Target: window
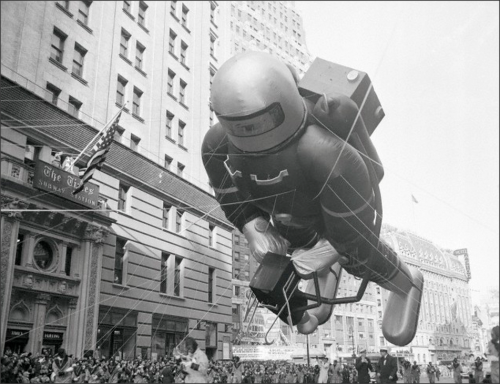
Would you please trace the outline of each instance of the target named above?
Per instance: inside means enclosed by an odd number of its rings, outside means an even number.
[[[57,105],[59,96],[61,92],[61,90],[50,83],[47,83],[46,88],[48,92],[48,100],[55,105]]]
[[[145,49],[145,47],[141,44],[138,41],[136,44],[136,54],[135,67],[141,70],[143,69],[143,57]]]
[[[133,114],[140,116],[140,111],[141,113],[140,107],[141,103],[141,99],[143,92],[137,88],[135,87],[134,86],[133,103]]]
[[[215,36],[211,34],[210,37],[210,52],[211,56],[215,57],[215,44],[216,40]]]
[[[182,219],[183,211],[179,209],[177,209],[176,214],[176,228],[175,228],[177,233],[179,233],[182,229]],[[180,163],[179,165],[181,165]]]
[[[182,146],[184,145],[184,140],[185,128],[186,124],[180,120],[179,119],[178,134],[178,144]]]
[[[183,177],[183,175],[185,167],[183,164],[179,163],[178,162],[177,170],[177,174],[179,177]]]
[[[235,279],[239,279],[240,277],[240,269],[236,268],[234,270],[234,277]]]
[[[171,166],[173,159],[170,157],[166,155],[165,156],[164,162],[164,166],[167,170],[171,170]]]
[[[123,127],[117,126],[115,132],[114,136],[114,140],[115,140],[121,143],[122,141],[124,131],[125,131]]]
[[[117,83],[117,88],[116,103],[120,105],[124,105],[125,101],[125,94],[126,86],[128,82],[127,80],[120,76],[118,76]]]
[[[67,247],[66,251],[65,268],[65,273],[67,276],[71,276],[71,270],[72,258],[73,248],[71,247]]]
[[[131,135],[131,144],[130,146],[132,150],[139,152],[139,148],[140,140],[142,140],[138,137],[134,135]]]
[[[208,237],[208,243],[210,247],[214,247],[214,234],[215,226],[213,224],[209,224]]]
[[[168,260],[170,256],[170,254],[162,252],[161,259],[161,273],[160,292],[163,293],[167,293],[167,286],[168,266]]]
[[[174,283],[174,296],[181,296],[181,291],[182,285],[181,287],[182,281],[182,263],[183,259],[179,257],[176,256],[175,259]]]
[[[118,206],[118,210],[125,211],[127,207],[127,196],[129,191],[129,187],[124,185],[120,183],[119,188]]]
[[[126,240],[121,238],[117,238],[116,243],[115,257],[114,278],[114,283],[119,284],[123,284],[124,270],[123,266],[125,251]]]
[[[209,73],[210,85],[210,89],[211,89],[213,82],[213,81],[215,74],[215,70],[211,68],[209,69],[210,75]]]
[[[146,21],[146,11],[148,7],[145,3],[141,1],[139,4],[138,23],[140,25],[145,27]]]
[[[186,105],[185,96],[186,91],[187,83],[182,80],[180,82],[179,98],[179,102]]]
[[[181,41],[181,47],[180,58],[180,62],[185,65],[187,65],[186,63],[186,59],[188,46],[185,42]]]
[[[74,98],[70,96],[69,99],[68,108],[68,112],[75,117],[77,117],[78,119],[80,109],[82,104],[81,102]]]
[[[172,127],[174,116],[175,115],[168,111],[166,111],[166,137],[171,138],[172,136]]]
[[[213,2],[211,2],[210,7],[211,7],[210,12],[210,21],[215,24],[216,22],[215,18],[216,14],[216,9],[217,5]]]
[[[16,265],[21,265],[22,255],[24,243],[24,234],[19,233],[18,236],[16,247],[15,264]]]
[[[58,1],[59,5],[61,5],[64,9],[68,11],[69,9],[69,5],[70,1]]]
[[[72,73],[80,77],[83,77],[83,72],[84,58],[87,52],[87,50],[82,47],[77,43],[75,43],[75,48],[74,53],[73,64]]]
[[[177,1],[172,1],[170,2],[171,8],[170,12],[174,15],[176,15]]]
[[[176,33],[171,30],[170,29],[169,38],[169,52],[175,56],[175,41],[177,36]]]
[[[131,11],[131,1],[123,1],[123,10],[129,13],[130,15]]]
[[[88,21],[89,13],[91,2],[89,1],[80,1],[80,3],[78,15],[78,21],[82,23],[84,25],[88,25]]]
[[[213,268],[209,268],[208,273],[208,301],[209,303],[213,303],[214,302],[215,282],[215,269]]]
[[[235,296],[238,296],[236,297],[240,296],[240,286],[234,286],[234,292]]]
[[[163,205],[162,228],[169,229],[169,214],[172,207],[172,205],[168,203],[164,202]],[[167,161],[167,157],[166,155],[166,160],[164,161]]]
[[[62,64],[63,60],[64,48],[64,44],[67,36],[63,32],[56,28],[54,28],[52,36],[51,47],[51,55],[50,57],[54,60]]]
[[[181,24],[185,27],[187,28],[188,18],[188,14],[189,10],[184,4],[182,7],[182,13]]]
[[[122,29],[121,33],[120,52],[121,55],[126,58],[128,57],[128,43],[131,36],[128,32],[123,29]]]
[[[236,261],[240,261],[240,252],[236,251],[234,253],[234,260]]]
[[[173,71],[169,70],[168,71],[167,90],[168,93],[172,95],[173,95],[174,91],[174,79],[176,75]]]

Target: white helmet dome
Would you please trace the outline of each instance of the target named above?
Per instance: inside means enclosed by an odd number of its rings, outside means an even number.
[[[275,147],[289,138],[304,124],[306,115],[305,105],[300,95],[292,72],[285,64],[269,54],[263,52],[247,51],[233,57],[223,64],[214,77],[211,90],[211,104],[221,124],[226,131],[232,143],[241,150],[249,152],[259,152]]]

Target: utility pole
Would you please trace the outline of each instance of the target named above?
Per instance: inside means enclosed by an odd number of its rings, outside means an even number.
[[[349,332],[352,339],[353,350],[352,357],[356,357],[356,355],[354,335],[353,327],[352,326],[349,328]]]
[[[309,346],[309,338],[307,333],[306,335],[306,340],[307,356],[307,363],[308,367],[310,367],[310,363]]]

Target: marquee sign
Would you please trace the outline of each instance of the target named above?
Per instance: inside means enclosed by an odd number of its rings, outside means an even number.
[[[79,177],[62,169],[40,160],[38,160],[35,166],[35,171],[33,183],[33,186],[38,189],[43,190],[83,205],[90,208],[98,208],[99,186],[93,183],[87,182],[84,189],[76,195],[71,194],[81,183]]]
[[[462,248],[464,249],[459,249],[454,251],[453,254],[457,256],[460,255],[464,255],[465,266],[467,275],[467,278],[470,279],[471,277],[470,266],[468,252],[467,248]]]

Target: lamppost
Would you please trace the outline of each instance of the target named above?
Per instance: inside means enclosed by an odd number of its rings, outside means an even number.
[[[350,336],[352,339],[353,350],[352,357],[356,357],[355,348],[354,331],[352,326],[349,327],[349,332]]]

